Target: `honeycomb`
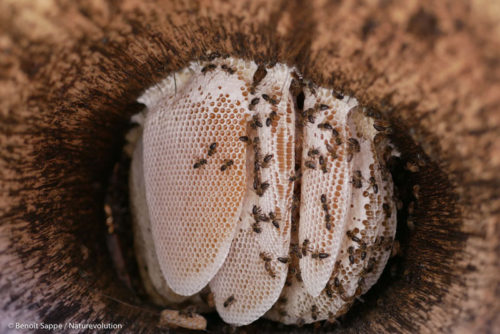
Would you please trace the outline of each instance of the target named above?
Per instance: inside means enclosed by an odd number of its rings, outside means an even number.
[[[256,90],[250,95],[250,100],[265,94],[277,100],[275,105],[262,101],[255,105],[252,116],[262,120],[262,127],[249,128],[250,137],[259,139],[257,143],[253,142],[248,152],[248,185],[239,229],[225,263],[211,282],[210,287],[214,294],[216,306],[221,317],[228,323],[247,324],[260,317],[271,308],[278,298],[287,275],[287,265],[278,261],[279,257],[287,257],[290,240],[290,210],[293,194],[293,184],[287,180],[294,172],[294,141],[295,131],[293,107],[288,91],[282,89],[290,84],[290,76],[283,65],[277,65],[269,71]],[[254,182],[261,183],[268,182],[269,186],[262,194],[254,188]],[[236,302],[228,307],[223,307],[225,300],[233,295]],[[271,112],[275,112],[271,118],[268,117]]]
[[[375,120],[366,116],[354,98],[336,96],[332,91],[305,81],[296,70],[283,64],[261,65],[233,58],[212,57],[207,61],[194,63],[147,90],[138,100],[147,107],[137,119],[141,120],[138,143],[132,158],[131,197],[137,239],[146,240],[146,246],[138,248],[140,258],[150,265],[146,274],[153,283],[154,293],[171,305],[185,300],[186,296],[194,296],[187,301],[195,303],[199,292],[208,289],[213,293],[215,307],[223,320],[230,324],[245,325],[263,317],[289,324],[299,324],[334,318],[346,312],[356,297],[367,291],[378,279],[390,254],[396,226],[392,181],[379,154],[388,144],[373,127]],[[304,96],[303,105],[297,100],[299,95]]]
[[[237,227],[238,219],[241,213],[246,183],[246,145],[237,139],[246,133],[245,87],[240,80],[223,72],[210,72],[191,80],[177,90],[176,94],[159,99],[148,111],[145,122],[143,138],[144,154],[144,176],[146,188],[146,196],[150,217],[155,249],[167,284],[179,295],[191,295],[201,290],[221,267],[226,257]],[[209,152],[211,144],[215,144],[215,153],[209,157]],[[233,164],[221,172],[221,166],[229,162]],[[222,81],[226,87],[222,91]]]

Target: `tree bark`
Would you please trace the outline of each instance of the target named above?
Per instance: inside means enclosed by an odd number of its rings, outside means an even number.
[[[128,332],[156,332],[157,312],[115,301],[131,299],[131,292],[116,282],[106,246],[103,204],[108,178],[119,155],[129,117],[141,108],[134,100],[148,87],[172,72],[214,51],[260,62],[282,62],[292,65],[314,82],[354,96],[364,105],[386,114],[394,124],[394,139],[406,160],[423,163],[412,181],[420,186],[414,217],[415,226],[402,245],[405,250],[396,277],[366,297],[373,302],[358,306],[337,330],[357,332],[500,332],[500,128],[500,5],[492,1],[318,1],[171,1],[81,1],[59,0],[27,1],[0,0],[0,333],[9,322],[120,322]],[[258,320],[248,331],[288,331],[272,323]]]

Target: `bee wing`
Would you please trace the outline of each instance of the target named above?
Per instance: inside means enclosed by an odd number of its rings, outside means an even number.
[[[241,212],[246,182],[246,145],[238,140],[246,131],[246,100],[245,96],[246,84],[235,75],[229,76],[219,71],[200,74],[200,68],[191,68],[191,72],[179,75],[173,85],[162,85],[160,90],[169,89],[168,94],[160,94],[155,90],[140,99],[148,108],[143,134],[144,152],[144,175],[148,208],[156,253],[165,279],[173,291],[181,295],[192,295],[206,286],[223,264],[233,239]],[[213,141],[217,143],[216,154],[207,157],[208,148]],[[219,168],[229,158],[235,163],[223,172]],[[198,159],[205,159],[206,163],[193,168]]]
[[[351,183],[352,163],[348,161],[347,140],[351,135],[351,131],[347,125],[349,111],[358,103],[353,99],[347,103],[333,98],[329,90],[323,88],[316,90],[316,95],[309,93],[305,94],[304,110],[311,108],[315,109],[319,103],[329,106],[327,110],[317,110],[314,123],[306,121],[304,127],[302,163],[303,174],[302,178],[300,216],[299,235],[299,245],[303,244],[304,240],[309,240],[309,248],[313,251],[328,253],[329,257],[321,260],[306,256],[301,259],[300,266],[305,287],[312,296],[318,296],[324,288],[330,277],[340,249],[342,239],[345,233],[347,210],[351,202]],[[308,151],[316,147],[324,158],[326,165],[325,172],[320,164],[318,156],[312,157],[308,156]],[[331,216],[332,227],[329,231],[326,227],[325,217],[327,213]],[[329,207],[327,212],[323,209],[321,199],[324,193]],[[327,123],[333,127],[334,131],[318,127],[318,124]],[[316,167],[312,169],[306,165],[312,161]]]
[[[266,314],[267,318],[288,324],[307,323],[329,319],[334,319],[346,312],[354,301],[356,297],[366,292],[376,281],[380,275],[390,254],[387,244],[382,244],[380,240],[392,240],[396,226],[395,213],[389,218],[383,212],[383,203],[393,206],[392,193],[393,184],[389,176],[384,177],[377,152],[373,142],[374,134],[371,119],[364,118],[360,110],[353,110],[348,123],[354,137],[360,142],[360,152],[354,155],[352,161],[354,171],[359,169],[367,181],[371,176],[375,178],[377,187],[369,186],[365,181],[362,188],[352,188],[351,204],[347,214],[347,222],[346,231],[352,231],[351,237],[344,233],[341,244],[342,245],[333,271],[324,290],[316,297],[312,296],[304,283],[299,281],[292,275],[288,278],[292,284],[284,288],[280,300],[285,301],[275,305],[271,311]],[[352,246],[352,254],[348,250]],[[379,238],[384,235],[384,239]]]
[[[210,287],[214,294],[215,304],[219,314],[225,322],[237,325],[244,325],[255,321],[271,308],[279,296],[285,281],[288,265],[277,260],[278,257],[287,257],[290,240],[290,206],[292,205],[293,183],[288,180],[294,171],[294,138],[295,130],[293,104],[288,93],[290,77],[284,66],[276,64],[268,73],[256,90],[256,95],[265,94],[278,97],[280,101],[277,106],[262,100],[255,106],[254,113],[262,122],[262,127],[257,127],[254,131],[259,140],[257,146],[249,150],[248,163],[247,191],[242,213],[240,227],[234,240],[226,262],[211,282]],[[254,232],[255,217],[251,214],[254,206],[258,207],[262,215],[269,217],[269,221],[257,222],[260,233]],[[254,186],[254,179],[259,185],[266,181],[270,186],[261,194]],[[236,298],[230,306],[224,307],[224,303],[230,295]],[[255,161],[260,162],[261,167],[255,168]],[[262,256],[269,257],[268,264],[263,260]],[[263,159],[273,156],[266,164]],[[271,211],[276,219],[272,223]],[[274,110],[275,116],[269,116]],[[266,122],[267,117],[271,120]]]

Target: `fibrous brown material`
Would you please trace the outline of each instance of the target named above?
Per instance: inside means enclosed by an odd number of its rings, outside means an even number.
[[[247,59],[284,62],[296,66],[305,76],[318,84],[354,95],[360,103],[380,110],[391,118],[395,137],[404,158],[419,167],[419,172],[409,177],[417,186],[410,233],[402,242],[403,253],[393,276],[388,275],[385,284],[356,309],[356,317],[346,317],[341,329],[370,332],[416,331],[425,332],[493,332],[499,329],[500,194],[499,90],[500,10],[495,2],[481,1],[403,2],[299,1],[179,2],[145,3],[141,1],[109,2],[48,1],[24,2],[2,0],[0,4],[0,206],[0,297],[2,308],[2,325],[11,321],[108,321],[123,323],[126,330],[153,332],[158,314],[128,305],[135,303],[127,289],[117,283],[107,256],[103,204],[106,183],[121,146],[122,134],[131,115],[139,110],[133,102],[148,87],[192,61],[214,50]],[[265,322],[258,322],[253,328],[278,330]]]

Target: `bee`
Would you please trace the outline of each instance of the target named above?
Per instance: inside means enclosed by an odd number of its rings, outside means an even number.
[[[265,94],[262,94],[262,97],[267,103],[270,99],[269,95]]]
[[[270,221],[270,217],[268,215],[262,214],[259,216],[259,220],[264,222],[268,222]]]
[[[344,96],[341,92],[333,90],[332,93],[332,94],[336,99],[341,100],[345,97]]]
[[[329,298],[333,298],[334,295],[333,294],[334,291],[331,283],[328,283],[325,288],[325,292]]]
[[[382,207],[384,212],[386,216],[386,218],[390,218],[392,214],[392,212],[391,208],[388,203],[383,203]]]
[[[265,262],[270,262],[272,260],[271,257],[266,254],[267,253],[261,252],[259,255],[260,258]]]
[[[276,276],[276,273],[273,268],[271,264],[271,262],[266,262],[265,264],[264,262],[264,267],[269,275],[270,276],[273,278],[277,277]]]
[[[209,54],[208,57],[209,60],[212,61],[216,59],[221,57],[220,53],[216,52],[213,52]]]
[[[214,70],[217,68],[217,65],[213,64],[209,64],[206,66],[204,66],[201,70],[202,73],[205,74]]]
[[[291,256],[295,256],[300,259],[301,257],[302,259],[302,254],[299,245],[296,243],[291,243],[290,246],[290,254]]]
[[[313,83],[314,82],[309,82],[308,85],[309,91],[310,89],[311,94],[316,95],[316,92],[315,87]]]
[[[326,199],[326,195],[324,194],[322,194],[320,198],[321,200],[321,206],[325,212],[326,213],[328,213],[328,204]]]
[[[347,152],[347,162],[350,162],[352,159],[354,154],[360,152],[360,145],[357,139],[353,138],[349,138],[347,142],[348,143]]]
[[[323,155],[320,155],[319,158],[319,163],[321,167],[321,169],[323,173],[327,173],[328,172],[327,163]]]
[[[377,261],[376,260],[374,257],[372,257],[368,260],[368,264],[366,268],[365,272],[368,273],[372,272],[375,266]]]
[[[340,281],[337,276],[336,278],[335,276],[334,280],[334,284],[335,288],[339,288],[340,286]]]
[[[376,134],[373,140],[373,143],[378,147],[380,147],[382,144],[387,138],[387,136],[386,135],[382,133],[377,133],[379,134]]]
[[[336,154],[336,149],[327,143],[326,144],[326,148],[329,154],[333,161],[334,160],[338,158],[337,152]]]
[[[276,274],[273,268],[272,267],[272,259],[266,253],[262,252],[259,255],[262,260],[264,261],[264,265],[265,269],[269,275],[270,277],[275,278],[276,276]]]
[[[249,137],[247,136],[241,136],[240,135],[239,140],[246,143],[249,142]]]
[[[359,153],[360,151],[360,145],[358,140],[352,137],[348,139],[348,144],[351,149],[354,153]]]
[[[376,119],[373,124],[373,127],[378,131],[382,133],[388,134],[392,133],[392,127],[391,129],[390,124],[388,121],[380,119]]]
[[[312,148],[311,150],[310,148],[307,154],[309,157],[313,157],[319,154],[320,153],[318,149],[316,148]]]
[[[320,197],[321,203],[324,204],[325,204],[327,200],[326,195],[327,194],[322,194]]]
[[[310,244],[310,240],[308,239],[304,239],[303,244],[302,242],[301,252],[303,256],[307,256],[307,252],[310,251],[309,244]]]
[[[233,75],[236,71],[235,69],[231,68],[225,64],[223,64],[222,66],[221,64],[221,69],[225,71],[229,74]]]
[[[267,71],[264,65],[259,65],[253,76],[253,81],[252,86],[255,88],[263,79],[267,74]]]
[[[270,212],[269,215],[269,219],[270,217],[271,222],[275,228],[279,229],[279,223],[277,218],[274,212]]]
[[[235,298],[234,295],[232,295],[226,299],[223,304],[224,308],[226,308],[233,304],[235,302]]]
[[[312,253],[311,257],[314,259],[319,259],[321,260],[329,257],[330,255],[330,254],[323,252],[316,252]]]
[[[315,121],[315,110],[313,108],[309,108],[302,113],[302,117],[308,121],[310,123],[314,123]]]
[[[293,97],[299,96],[302,91],[302,86],[299,81],[294,78],[291,82],[290,87],[289,89]]]
[[[252,230],[256,233],[261,233],[262,231],[262,230],[258,222],[254,222],[252,225]]]
[[[349,256],[349,260],[350,264],[354,264],[355,260],[354,255],[354,247],[352,246],[351,245],[348,249]]]
[[[272,111],[269,115],[269,116],[266,120],[266,126],[269,127],[276,118],[277,117],[277,113],[276,111]]]
[[[359,189],[360,188],[362,187],[362,175],[360,170],[355,170],[353,175],[351,183],[352,183],[354,187]]]
[[[318,314],[318,307],[316,305],[312,305],[311,310],[311,316],[313,320],[317,320]]]
[[[194,169],[197,169],[207,164],[207,160],[202,158],[203,159],[198,159],[194,165],[193,166]]]
[[[310,169],[316,169],[316,165],[314,161],[308,160],[306,161],[305,162],[305,166]]]
[[[221,171],[223,172],[228,168],[234,164],[234,161],[230,159],[228,160],[226,160],[222,166],[220,168]]]
[[[318,124],[317,128],[324,130],[333,131],[334,129],[330,123],[324,122],[326,123],[322,123]]]
[[[328,231],[331,231],[332,227],[331,220],[331,215],[328,213],[326,213],[325,216],[325,226]]]
[[[370,118],[377,119],[381,119],[382,116],[381,115],[379,112],[371,108],[367,108],[364,113],[365,116]]]
[[[217,143],[215,142],[210,144],[208,152],[208,156],[211,156],[216,153]]]
[[[288,257],[278,257],[277,260],[282,263],[285,264],[289,263],[290,262],[290,258]]]
[[[260,170],[261,166],[261,164],[258,159],[255,159],[254,164],[254,172],[256,173]],[[256,190],[255,186],[254,187]]]
[[[260,218],[262,214],[262,211],[260,207],[256,205],[253,205],[252,211],[252,215],[253,217],[256,222],[260,221]]]
[[[335,144],[339,146],[342,145],[342,141],[340,137],[336,137],[335,140]]]
[[[263,126],[260,120],[258,115],[253,115],[252,118],[252,122],[251,120],[250,125],[253,129],[257,129],[258,126],[259,128],[263,127]]]
[[[369,178],[369,183],[373,190],[376,195],[378,192],[378,186],[374,177],[373,176]]]
[[[298,282],[303,282],[303,281],[300,268],[297,268],[295,274],[295,276]]]
[[[350,230],[349,229],[346,233],[347,236],[353,241],[357,243],[361,243],[361,239],[359,237],[355,236],[355,234]],[[366,248],[366,244],[362,243],[365,245],[364,247]]]
[[[270,163],[274,156],[273,154],[268,154],[264,157],[262,167],[268,167],[269,163]]]
[[[257,179],[255,179],[254,182],[254,189],[259,197],[262,197],[267,189],[271,186],[270,185],[268,181],[261,182]]]
[[[323,111],[328,109],[330,108],[329,106],[324,104],[320,104],[319,109],[319,110]]]
[[[327,319],[328,323],[333,324],[337,321],[335,317],[335,314],[333,312],[329,311],[328,313],[328,317]],[[343,96],[342,97],[343,99]]]
[[[249,108],[251,110],[253,110],[256,104],[257,106],[258,102],[259,104],[260,98],[256,97],[252,99],[250,103]]]

